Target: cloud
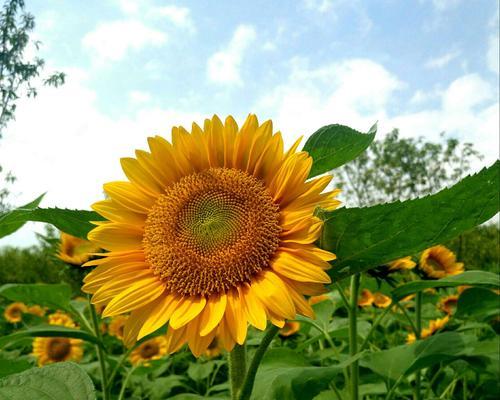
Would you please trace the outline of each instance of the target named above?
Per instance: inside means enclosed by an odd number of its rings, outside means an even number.
[[[443,12],[448,10],[457,6],[461,3],[462,0],[420,0],[421,3],[428,3],[430,2],[435,10],[439,12]]]
[[[131,103],[136,104],[146,103],[150,101],[151,99],[151,94],[147,92],[137,90],[133,90],[128,93],[128,97]]]
[[[331,10],[333,5],[333,1],[331,0],[304,0],[304,4],[306,8],[312,10],[316,11],[320,13],[326,13]]]
[[[500,73],[499,72],[499,57],[500,51],[499,42],[499,38],[498,34],[494,34],[490,36],[488,43],[487,58],[487,65],[490,71],[496,74]]]
[[[166,33],[149,27],[137,20],[130,19],[128,20],[117,20],[99,24],[94,30],[88,33],[83,37],[82,42],[83,46],[89,51],[97,62],[114,61],[118,61],[126,57],[128,51],[138,51],[143,48],[151,46],[158,47],[166,43],[168,38]]]
[[[165,18],[171,22],[175,27],[183,28],[193,33],[196,31],[194,23],[191,18],[190,9],[185,7],[180,7],[171,5],[169,6],[155,7],[150,10],[150,16],[158,18],[159,17]]]
[[[240,74],[240,68],[246,51],[256,38],[256,32],[254,27],[250,25],[239,25],[235,31],[227,47],[215,53],[208,59],[207,66],[207,71],[208,79],[213,82],[223,84],[231,84],[242,85],[243,83]]]
[[[425,68],[430,69],[439,69],[444,67],[459,56],[460,52],[455,50],[447,53],[439,57],[429,59],[424,65]]]

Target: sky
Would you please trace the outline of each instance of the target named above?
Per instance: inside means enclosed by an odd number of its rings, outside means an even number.
[[[497,0],[389,0],[209,1],[98,0],[94,1],[27,0],[26,9],[36,17],[33,39],[42,42],[38,53],[30,46],[27,57],[37,54],[47,62],[42,77],[56,71],[66,72],[66,82],[60,89],[41,87],[36,99],[20,99],[15,121],[9,124],[0,142],[0,165],[17,177],[9,201],[17,207],[46,192],[42,205],[84,209],[102,198],[102,183],[123,179],[119,158],[132,156],[135,149],[145,149],[147,136],[160,134],[169,139],[171,126],[190,126],[216,114],[223,118],[230,113],[241,123],[248,113],[256,113],[260,121],[272,119],[275,129],[281,131],[288,146],[301,134],[306,138],[323,125],[340,122],[365,133],[378,120],[379,138],[394,128],[399,128],[402,136],[438,141],[440,133],[472,143],[486,158],[473,166],[475,170],[491,164],[499,155],[499,13]],[[43,225],[30,223],[15,234],[0,240],[0,245],[26,246],[35,243],[35,232],[43,232]]]

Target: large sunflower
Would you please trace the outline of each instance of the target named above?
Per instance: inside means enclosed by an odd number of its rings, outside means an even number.
[[[99,260],[90,261],[85,265],[98,267],[86,276],[83,290],[93,294],[93,304],[107,304],[102,317],[132,312],[125,327],[125,343],[130,344],[169,323],[167,335],[168,352],[177,351],[186,341],[195,355],[203,354],[218,331],[227,350],[245,341],[248,323],[261,330],[265,329],[267,321],[282,328],[286,319],[294,319],[297,313],[313,317],[313,311],[303,296],[323,293],[323,284],[331,281],[325,271],[336,256],[313,245],[322,230],[322,221],[313,214],[316,208],[334,209],[340,203],[334,198],[338,191],[323,192],[331,180],[330,175],[307,181],[312,163],[311,157],[305,152],[296,152],[299,140],[285,153],[280,132],[274,134],[271,120],[259,125],[256,116],[250,115],[240,130],[232,117],[228,117],[223,124],[217,116],[205,121],[203,129],[193,123],[191,134],[180,126],[172,129],[172,144],[160,136],[148,138],[150,152],[138,150],[135,158],[125,158],[120,161],[129,181],[106,183],[104,189],[109,198],[94,204],[92,208],[107,219],[89,233],[89,239],[98,246],[109,251]]]
[[[463,263],[456,262],[456,257],[454,253],[444,246],[438,245],[425,250],[422,254],[420,258],[419,268],[423,270],[428,277],[439,279],[447,276],[459,274],[464,271]]]

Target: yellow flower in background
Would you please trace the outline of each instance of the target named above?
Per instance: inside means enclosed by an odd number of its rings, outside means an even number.
[[[311,296],[308,301],[310,305],[312,305],[325,301],[330,300],[330,296],[327,294],[321,294],[323,295]]]
[[[86,240],[61,232],[60,237],[60,241],[58,257],[63,261],[70,264],[77,265],[81,265],[90,259],[92,253],[94,253],[100,250],[97,246]]]
[[[401,258],[396,260],[389,263],[388,264],[388,269],[391,271],[404,270],[408,270],[413,269],[416,265],[416,263],[412,260],[411,255],[407,257]]]
[[[472,287],[473,286],[465,285],[460,285],[462,286],[458,286],[457,289],[458,294],[460,295],[466,290]]]
[[[216,335],[210,344],[205,352],[205,356],[212,358],[216,357],[220,355],[223,349],[223,344],[217,335]]]
[[[246,340],[248,323],[263,331],[268,320],[279,328],[298,314],[313,317],[313,311],[303,295],[320,295],[331,278],[325,272],[335,255],[316,247],[314,243],[320,234],[323,222],[313,214],[317,206],[330,210],[338,207],[337,190],[323,193],[331,179],[330,175],[307,181],[312,163],[311,157],[306,152],[297,152],[298,140],[289,151],[284,151],[281,133],[274,133],[271,120],[259,125],[256,116],[250,115],[240,130],[232,117],[228,117],[223,124],[217,116],[205,121],[203,129],[193,123],[191,134],[180,126],[172,129],[172,144],[158,136],[148,139],[150,152],[138,150],[135,158],[121,159],[122,168],[130,181],[106,183],[104,189],[109,198],[93,205],[93,209],[107,219],[89,233],[89,238],[95,245],[108,250],[101,259],[88,262],[86,266],[99,266],[85,277],[83,291],[93,294],[92,300],[95,305],[106,304],[103,317],[131,312],[125,327],[125,341],[128,345],[169,323],[167,338],[168,352],[178,351],[186,341],[194,355],[204,353],[218,331],[227,351]]]
[[[296,321],[286,321],[284,327],[280,329],[279,334],[280,336],[284,337],[288,337],[293,335],[297,333],[300,329],[300,323]]]
[[[448,315],[440,319],[432,320],[429,323],[429,327],[427,328],[422,329],[421,334],[421,339],[424,339],[432,335],[439,330],[441,330],[449,321],[449,317]],[[407,337],[406,342],[409,344],[415,342],[416,338],[415,333],[411,333],[407,335]]]
[[[82,349],[83,342],[81,339],[77,339],[60,337],[36,337],[33,342],[33,350],[32,354],[37,358],[38,365],[41,366],[57,362],[68,361],[73,361],[77,362],[81,360],[83,353],[83,347]]]
[[[423,270],[428,277],[439,279],[447,276],[459,274],[464,272],[463,263],[457,263],[455,254],[444,246],[438,245],[425,250],[420,257],[420,261],[419,268]]]
[[[117,337],[119,339],[123,339],[124,335],[124,327],[126,322],[128,318],[129,317],[121,315],[113,318],[111,320],[109,324],[108,330],[110,335]]]
[[[48,316],[48,320],[49,324],[54,325],[59,325],[72,328],[76,327],[76,325],[72,318],[68,315],[62,312],[58,311]]]
[[[150,361],[159,359],[167,354],[167,342],[165,336],[157,336],[141,344],[135,349],[131,353],[129,358],[131,363],[134,365],[143,364],[147,366]]]
[[[374,301],[374,297],[371,291],[367,289],[363,289],[360,297],[358,300],[358,306],[363,307],[368,307],[372,305]]]
[[[377,307],[382,308],[386,308],[390,306],[392,302],[391,298],[379,292],[378,292],[373,295],[373,304]]]
[[[4,316],[7,321],[11,323],[16,323],[22,321],[22,314],[27,312],[28,308],[24,303],[20,302],[14,302],[7,306],[4,311]]]
[[[457,304],[459,295],[450,295],[443,298],[439,301],[438,307],[449,315],[450,315],[455,311]]]
[[[28,307],[27,313],[41,317],[43,317],[44,316],[46,312],[44,308],[38,305],[35,305]]]

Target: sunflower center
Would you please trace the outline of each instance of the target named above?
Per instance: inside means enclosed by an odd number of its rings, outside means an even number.
[[[430,256],[427,261],[427,262],[432,268],[433,269],[437,271],[444,271],[446,270],[443,264],[439,259],[432,256]]]
[[[154,356],[159,353],[159,346],[155,343],[147,343],[142,346],[142,347],[140,351],[140,354],[143,359],[148,359]]]
[[[208,295],[225,291],[244,282],[249,282],[252,276],[268,266],[271,257],[278,247],[281,229],[279,223],[279,209],[263,183],[252,176],[240,170],[223,168],[213,168],[187,176],[165,190],[165,194],[161,195],[150,212],[146,221],[143,241],[147,260],[156,274],[160,276],[169,291],[183,295]]]
[[[71,348],[71,344],[69,339],[65,338],[53,338],[49,343],[47,353],[50,359],[57,361],[61,361],[65,359],[70,354]]]

